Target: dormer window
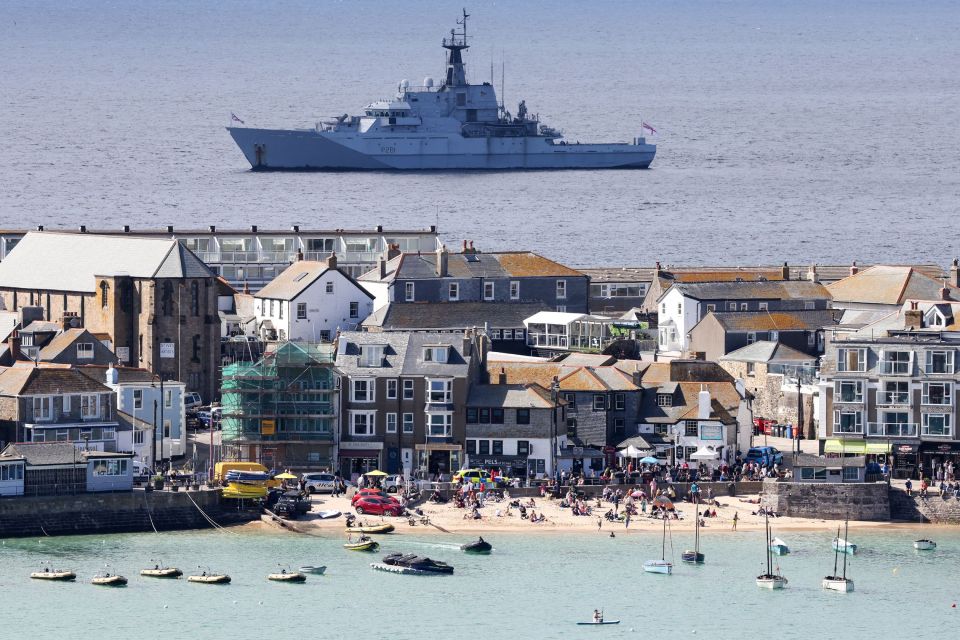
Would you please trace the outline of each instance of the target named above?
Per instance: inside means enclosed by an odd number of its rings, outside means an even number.
[[[446,363],[448,360],[449,347],[444,345],[445,346],[429,346],[424,348],[423,353],[423,362]]]
[[[385,350],[385,345],[361,345],[360,366],[367,367],[379,367],[383,366],[383,362]]]
[[[672,394],[658,393],[657,396],[657,405],[660,407],[672,407],[673,403],[673,398]]]

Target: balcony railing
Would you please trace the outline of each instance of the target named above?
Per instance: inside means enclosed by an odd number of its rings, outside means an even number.
[[[878,370],[881,375],[911,375],[911,362],[907,361],[884,361],[886,360],[878,362]]]
[[[910,403],[909,392],[885,391],[878,390],[876,398],[877,404],[882,406],[897,405],[909,405]]]
[[[862,404],[864,399],[862,394],[853,394],[837,393],[834,399],[834,403],[849,404]]]
[[[917,437],[918,432],[916,423],[868,423],[868,436],[893,437]]]
[[[952,393],[942,393],[944,394],[924,395],[921,396],[921,404],[933,406],[952,406]]]

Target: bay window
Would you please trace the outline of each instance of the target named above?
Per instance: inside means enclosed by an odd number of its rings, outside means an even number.
[[[948,382],[924,382],[922,385],[922,404],[927,405],[949,406],[952,405],[953,386]]]
[[[840,372],[866,372],[867,358],[866,348],[846,348],[838,350],[837,369]]]
[[[927,351],[925,355],[925,372],[929,374],[952,374],[954,371],[954,351],[950,350],[946,351]]]

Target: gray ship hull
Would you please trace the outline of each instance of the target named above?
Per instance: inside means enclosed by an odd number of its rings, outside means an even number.
[[[457,135],[406,136],[367,138],[361,135],[344,136],[313,130],[287,130],[228,127],[229,132],[254,170],[263,171],[297,170],[302,171],[334,171],[357,170],[380,171],[405,170],[440,170],[647,169],[655,157],[656,147],[640,139],[634,144],[619,143],[605,144],[564,144],[542,137],[467,138]]]

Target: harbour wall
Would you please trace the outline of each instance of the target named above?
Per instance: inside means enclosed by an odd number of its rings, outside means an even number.
[[[891,517],[891,508],[888,485],[884,482],[872,483],[796,483],[768,480],[763,483],[762,505],[784,516],[833,520],[844,520],[889,521]]]
[[[891,518],[896,521],[947,524],[960,524],[960,502],[949,493],[945,498],[941,498],[936,491],[930,491],[926,498],[921,498],[915,490],[912,496],[908,496],[903,489],[892,487],[890,491],[891,509]]]
[[[104,493],[88,493],[66,496],[14,497],[0,499],[0,538],[133,532],[187,530],[213,527],[197,506],[219,525],[235,524],[258,518],[260,513],[236,510],[235,501],[222,499],[220,491],[207,490],[189,491],[152,491],[135,490],[128,492]]]

